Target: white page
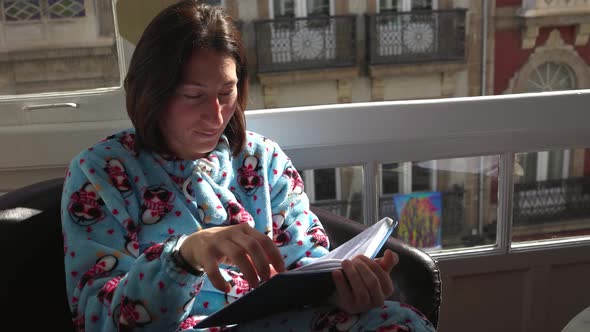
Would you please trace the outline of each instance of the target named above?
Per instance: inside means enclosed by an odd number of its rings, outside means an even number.
[[[375,224],[369,227],[357,235],[334,250],[330,252],[318,260],[318,261],[326,259],[338,259],[342,260],[351,258],[357,255],[362,254],[369,256],[373,254],[375,249],[381,242],[385,235],[394,224],[393,220],[387,217],[385,217]]]
[[[369,227],[351,239],[332,251],[313,262],[309,264],[293,270],[289,272],[298,272],[324,270],[329,270],[340,266],[342,260],[352,258],[360,254],[370,257],[375,254],[376,249],[381,243],[383,239],[390,229],[398,223],[387,217],[385,217],[375,224]]]

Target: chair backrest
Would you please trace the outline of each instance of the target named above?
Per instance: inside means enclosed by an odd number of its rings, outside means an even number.
[[[67,332],[74,331],[66,294],[64,258],[64,249],[60,218],[61,193],[63,184],[63,179],[55,179],[34,184],[0,196],[0,244],[2,248],[0,252],[4,253],[4,268],[0,276],[0,284],[4,286],[1,298],[2,308],[9,308],[8,312],[3,313],[3,324],[15,326],[41,326]]]
[[[1,252],[5,253],[4,262],[5,269],[0,275],[0,283],[4,289],[0,302],[3,308],[10,308],[4,316],[3,325],[13,321],[16,326],[23,324],[41,324],[46,327],[55,327],[60,331],[68,332],[73,330],[66,294],[63,239],[60,218],[61,197],[63,182],[61,178],[35,183],[0,196],[0,238]],[[435,326],[437,325],[441,294],[440,274],[435,261],[425,253],[391,237],[383,247],[393,249],[401,259],[392,274],[397,291],[392,299],[410,304],[423,312]],[[320,208],[311,207],[322,222],[333,247],[339,245],[360,232],[365,226]]]

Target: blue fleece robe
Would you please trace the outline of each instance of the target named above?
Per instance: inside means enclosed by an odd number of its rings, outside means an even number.
[[[302,180],[290,161],[275,142],[255,133],[247,132],[245,146],[238,156],[233,157],[227,140],[223,135],[215,150],[200,160],[185,160],[135,148],[134,130],[126,130],[109,137],[77,155],[69,165],[62,197],[62,222],[64,241],[67,292],[75,326],[79,331],[172,331],[189,329],[202,317],[212,313],[249,291],[249,286],[235,267],[221,266],[222,275],[233,286],[227,294],[213,287],[206,275],[195,276],[178,267],[170,255],[180,236],[206,228],[246,223],[271,237],[282,254],[287,267],[292,268],[304,265],[328,252],[329,242],[319,220],[309,209],[309,202],[303,190]],[[414,321],[421,326],[430,327],[429,323],[417,313],[396,303],[388,303],[389,309],[380,309],[381,313],[367,314],[350,327],[365,325],[384,326]],[[339,315],[339,325],[343,314],[330,308],[321,313],[308,311],[297,313],[308,318],[291,321],[290,328],[297,324],[305,330],[312,330],[309,325],[321,315],[323,328],[326,318]],[[272,316],[259,328],[272,330]],[[388,310],[390,319],[381,319]]]

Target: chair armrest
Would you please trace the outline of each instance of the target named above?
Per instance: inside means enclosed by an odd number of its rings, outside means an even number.
[[[425,252],[391,236],[384,245],[378,256],[382,255],[384,249],[392,249],[399,257],[399,263],[393,270],[391,274],[394,283],[395,293],[390,299],[411,305],[424,313],[434,326],[437,327],[439,309],[441,301],[441,280],[440,271],[435,260]],[[340,245],[364,230],[368,226],[335,214],[325,209],[312,206],[311,210],[315,213],[325,229],[330,241],[332,249]]]
[[[32,315],[50,329],[67,332],[74,331],[67,297],[64,260],[64,247],[60,216],[63,179],[59,178],[36,183],[17,189],[0,196],[0,252],[8,253],[3,259],[3,265],[14,268],[12,272],[0,274],[0,285],[10,285],[3,290],[0,305],[9,310],[3,312],[3,323],[7,325],[22,324],[31,319]],[[41,311],[38,307],[34,313],[23,309],[31,307],[31,301],[43,301],[47,303]]]

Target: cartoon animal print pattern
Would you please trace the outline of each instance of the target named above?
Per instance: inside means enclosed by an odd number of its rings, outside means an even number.
[[[303,193],[303,181],[301,177],[295,168],[291,166],[289,166],[284,170],[284,174],[289,180],[290,184],[289,188],[290,190],[290,194],[299,195]]]
[[[262,168],[259,164],[259,157],[252,155],[248,155],[244,160],[242,166],[238,170],[238,181],[240,186],[247,195],[253,195],[257,188],[261,186],[263,181],[260,172]]]
[[[311,242],[324,247],[328,247],[329,245],[329,241],[327,235],[325,231],[321,226],[321,225],[313,223],[310,227],[306,232],[307,235],[310,236],[310,240]]]
[[[241,204],[236,201],[230,201],[226,204],[227,218],[226,224],[235,225],[243,223],[247,223],[252,226],[254,226],[254,220],[252,216],[245,210]]]
[[[87,182],[82,185],[80,189],[73,193],[70,197],[68,209],[69,214],[71,215],[74,222],[81,226],[89,226],[104,218],[104,213],[102,209],[104,202],[98,193],[95,186],[88,182]]]
[[[292,237],[291,233],[287,229],[289,225],[285,223],[285,216],[281,213],[272,215],[273,227],[273,240],[276,245],[280,247],[285,245],[291,242]]]
[[[115,188],[116,188],[124,195],[131,192],[131,183],[126,172],[126,170],[123,164],[120,160],[116,159],[110,159],[106,161],[104,169]]]
[[[357,331],[370,332],[391,332],[395,331],[412,332],[434,332],[435,328],[419,311],[408,305],[390,301],[386,301],[383,306],[358,314],[350,314],[329,306],[314,308],[306,308],[278,314],[236,327],[231,331],[293,331],[332,332]]]
[[[141,216],[141,220],[143,224],[151,225],[159,222],[168,212],[172,211],[174,207],[171,203],[174,197],[174,194],[163,186],[156,186],[154,187],[146,188],[142,196],[143,200],[141,207],[142,211]]]
[[[237,268],[221,265],[220,272],[232,287],[228,293],[215,289],[206,275],[194,276],[176,265],[170,255],[180,236],[211,227],[224,227],[244,223],[268,235],[279,249],[288,267],[302,266],[327,253],[329,242],[320,222],[310,210],[301,179],[290,160],[274,142],[253,132],[247,132],[243,150],[234,156],[225,135],[206,160],[184,160],[171,156],[162,156],[150,151],[137,149],[134,130],[126,130],[113,135],[85,150],[72,159],[66,174],[62,202],[62,221],[67,292],[76,331],[178,331],[190,329],[201,319],[247,293],[251,289]],[[384,310],[370,314],[370,318],[347,318],[336,312],[328,312],[316,317],[315,313],[307,312],[301,320],[290,317],[269,317],[262,326],[268,331],[285,330],[277,325],[287,318],[294,329],[310,330],[313,325],[319,330],[354,329],[362,324],[377,328],[382,323],[404,323],[406,318],[382,320],[385,314],[394,316],[395,312]],[[209,331],[235,330],[237,327],[218,327]],[[394,308],[401,312],[413,312],[406,308]],[[204,171],[197,165],[212,165]],[[257,324],[248,324],[243,329],[254,328]]]
[[[152,316],[141,300],[135,299],[131,299],[128,297],[124,296],[120,304],[115,309],[112,317],[114,324],[118,329],[118,331],[128,332],[135,331],[147,326],[152,320]]]

